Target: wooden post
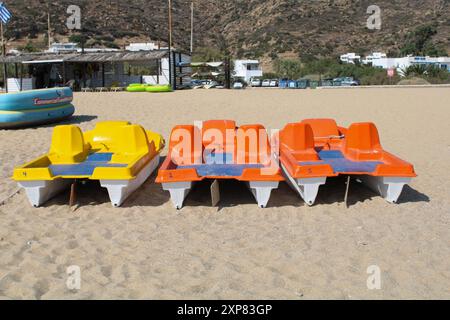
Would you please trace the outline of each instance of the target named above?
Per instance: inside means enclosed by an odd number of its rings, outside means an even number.
[[[75,205],[76,201],[76,186],[77,180],[74,180],[72,184],[71,185],[70,195],[69,202],[69,207],[71,208]]]
[[[102,65],[102,88],[106,87],[105,86],[105,63],[100,64]]]
[[[172,70],[173,68],[173,90],[177,90],[176,75],[176,53],[174,52],[172,52],[173,65]]]
[[[157,59],[156,62],[157,60],[157,83],[159,86],[160,82],[161,66],[161,59]]]
[[[1,37],[1,44],[2,56],[5,57],[6,55],[6,47],[4,39],[4,31],[3,22],[1,22],[0,25],[1,31],[0,29]],[[4,83],[4,87],[6,94],[8,91],[8,83],[7,76],[8,78],[7,71],[7,65],[5,61],[3,63],[3,69]]]
[[[23,91],[23,65],[21,62],[20,67],[20,91]]]
[[[18,76],[18,64],[16,63],[14,64],[15,70],[15,77],[17,80]]]
[[[87,63],[82,63],[82,80],[83,88],[86,88],[86,75]]]
[[[63,87],[66,83],[66,64],[63,60],[62,64],[63,78]]]
[[[231,59],[228,57],[227,56],[224,63],[225,81],[225,88],[227,89],[231,89]]]
[[[179,63],[180,81],[181,86],[183,86],[183,79],[182,75],[183,71],[183,68],[181,64],[182,60],[182,55],[180,51],[179,56]]]

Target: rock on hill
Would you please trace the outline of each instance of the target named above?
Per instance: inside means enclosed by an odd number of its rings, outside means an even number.
[[[268,1],[254,0],[194,0],[196,9],[195,18],[195,42],[197,47],[215,47],[223,51],[229,50],[234,56],[272,59],[278,56],[330,56],[349,51],[365,53],[375,50],[396,51],[404,45],[407,34],[422,25],[435,25],[437,32],[431,41],[448,50],[450,41],[450,0],[377,0],[376,4],[382,9],[382,29],[373,31],[366,28],[367,8],[374,2],[370,0],[272,0]],[[131,40],[168,40],[167,17],[167,1],[155,0],[101,0],[97,1],[81,0],[59,0],[50,2],[51,19],[56,38],[63,39],[70,34],[65,26],[67,5],[76,4],[82,8],[82,23],[85,34],[89,36],[91,45],[121,45]],[[6,2],[14,17],[6,32],[10,42],[41,38],[45,34],[47,25],[45,0],[15,0]],[[174,0],[174,41],[178,47],[189,49],[190,10],[190,0]]]

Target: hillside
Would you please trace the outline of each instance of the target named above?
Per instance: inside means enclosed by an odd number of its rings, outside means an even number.
[[[270,1],[250,0],[219,1],[215,0],[196,0],[195,27],[195,47],[211,47],[223,51],[228,51],[237,57],[254,57],[269,60],[280,57],[334,56],[347,51],[355,51],[363,54],[376,50],[396,52],[406,44],[408,34],[423,25],[433,25],[437,31],[432,38],[432,42],[445,50],[450,51],[450,0],[378,0],[377,4],[382,10],[382,30],[371,31],[366,28],[367,9],[374,1],[360,0],[274,0]],[[89,45],[115,45],[120,46],[130,41],[159,40],[167,40],[167,2],[154,0],[135,0],[131,1],[109,0],[98,1],[78,0],[61,0],[50,2],[51,19],[56,39],[63,40],[71,35],[65,26],[67,6],[71,4],[77,4],[82,8],[84,33],[90,38]],[[7,29],[7,36],[10,44],[23,43],[30,39],[38,45],[45,43],[44,35],[47,27],[45,0],[15,0],[6,2],[14,16]],[[174,41],[177,46],[186,50],[189,48],[190,0],[174,0]]]

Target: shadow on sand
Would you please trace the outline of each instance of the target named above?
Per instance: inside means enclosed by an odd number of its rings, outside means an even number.
[[[50,123],[44,126],[47,127],[54,127],[60,125],[79,124],[86,122],[89,122],[98,118],[97,116],[93,115],[77,115],[73,116],[60,122]]]
[[[162,206],[170,201],[170,195],[168,191],[163,190],[161,185],[156,183],[157,169],[146,182],[127,198],[121,207],[128,208],[137,206],[148,207]],[[220,180],[219,184],[221,200],[218,206],[218,210],[249,204],[257,205],[251,192],[244,183],[236,180]],[[98,205],[110,202],[107,190],[101,187],[98,181],[85,180],[77,183],[77,206]],[[347,179],[343,175],[335,178],[328,178],[326,185],[321,186],[314,206],[324,204],[328,205],[344,203]],[[276,207],[308,207],[299,195],[284,182],[280,182],[278,189],[273,190],[267,208]],[[211,189],[212,180],[205,180],[195,184],[184,203],[184,207],[198,207],[211,206]],[[380,196],[364,185],[352,178],[347,203],[351,206]],[[430,202],[430,197],[406,185],[399,199],[399,204],[411,202]],[[70,190],[68,189],[48,202],[43,206],[60,205],[69,205]],[[166,158],[161,156],[160,166]]]

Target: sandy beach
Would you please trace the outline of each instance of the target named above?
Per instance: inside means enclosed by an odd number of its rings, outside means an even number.
[[[54,124],[28,129],[0,131],[0,159],[2,166],[0,181],[0,248],[0,299],[323,299],[389,299],[450,298],[450,88],[404,89],[281,90],[253,89],[240,91],[222,90],[191,90],[165,94],[131,93],[75,93],[76,115],[66,123],[76,123],[84,130],[92,129],[96,122],[106,120],[129,120],[168,137],[175,124],[191,124],[194,120],[233,119],[239,124],[262,123],[269,129],[281,129],[286,123],[308,118],[335,118],[340,125],[346,126],[353,122],[372,121],[378,126],[383,148],[414,164],[418,177],[405,188],[397,206],[387,203],[378,195],[356,183],[350,187],[349,208],[344,205],[345,180],[337,178],[321,188],[316,205],[309,208],[284,182],[272,195],[267,209],[259,209],[249,191],[238,182],[221,183],[222,200],[218,208],[210,206],[209,184],[202,183],[190,193],[182,210],[176,212],[169,200],[169,194],[154,182],[155,174],[119,208],[112,208],[106,190],[93,182],[78,190],[78,208],[73,212],[68,205],[69,192],[62,194],[38,209],[31,208],[24,193],[11,178],[13,168],[47,152]],[[380,266],[381,274],[381,290],[369,290],[366,283],[368,277],[367,268],[372,265]],[[66,286],[68,266],[79,266],[81,271],[81,290],[71,290]]]

